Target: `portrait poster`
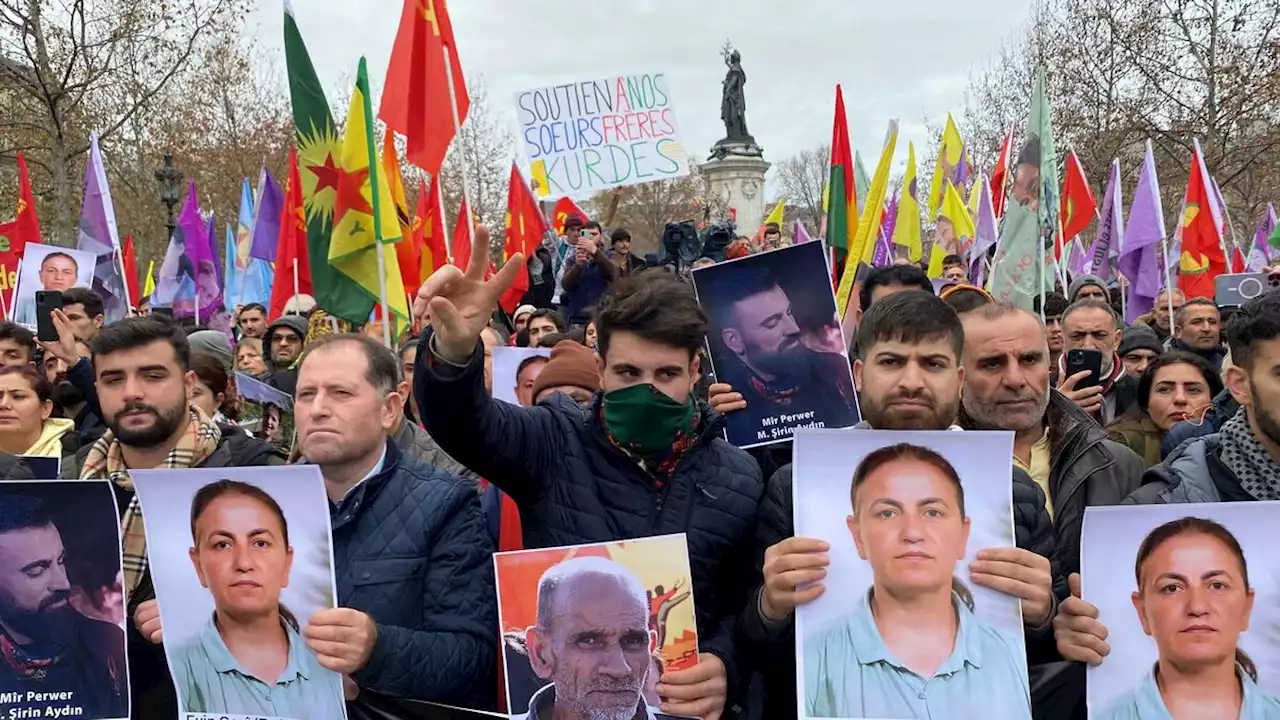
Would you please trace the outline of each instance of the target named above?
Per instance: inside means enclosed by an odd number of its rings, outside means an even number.
[[[644,73],[633,75],[584,80],[517,92],[515,101],[520,137],[531,170],[531,187],[538,198],[572,196],[583,197],[614,187],[682,177],[690,173],[690,159],[682,144],[668,79],[664,73]]]
[[[1243,697],[1242,719],[1280,717],[1280,559],[1276,555],[1276,519],[1280,502],[1220,503],[1101,507],[1087,508],[1082,529],[1081,592],[1083,599],[1097,607],[1099,620],[1107,629],[1110,652],[1100,665],[1088,669],[1087,696],[1090,719],[1170,717],[1155,679],[1158,674],[1165,689],[1183,675],[1170,669],[1196,667],[1215,674],[1231,687],[1222,694],[1233,701]],[[1206,692],[1195,690],[1205,700]]]
[[[850,363],[836,311],[835,296],[830,282],[823,245],[807,242],[697,269],[691,274],[699,301],[709,317],[708,348],[716,381],[729,384],[746,399],[746,408],[726,414],[726,437],[730,443],[745,448],[787,441],[798,428],[842,428],[856,425],[860,418]]]
[[[550,358],[551,348],[526,348],[499,346],[492,349],[492,393],[494,398],[523,407],[531,407],[535,404],[533,394],[533,384]]]
[[[37,323],[36,316],[35,297],[37,291],[61,291],[76,287],[91,288],[97,259],[95,254],[75,249],[28,242],[25,248],[14,297],[13,322],[34,329]]]
[[[644,711],[662,719],[656,688],[661,673],[685,669],[697,665],[698,643],[686,535],[680,534],[606,543],[498,553],[494,556],[508,708],[518,718],[534,709],[538,718],[551,717],[556,702],[593,709],[600,717],[620,717],[629,711],[645,718]],[[581,649],[586,640],[610,643],[607,655],[620,663],[615,667],[583,669],[582,664],[603,651]]]
[[[306,720],[313,718],[346,718],[341,675],[322,667],[301,636],[308,618],[318,610],[335,607],[336,598],[328,502],[320,470],[313,465],[266,468],[213,468],[131,471],[144,518],[149,566],[158,602],[165,651],[177,692],[181,720],[257,719]],[[284,670],[271,682],[259,678],[237,654],[235,638],[249,633],[270,634],[279,639],[273,663],[283,663]],[[261,658],[261,647],[252,652]]]
[[[932,717],[1026,720],[1031,714],[1020,600],[978,585],[969,570],[981,550],[1015,547],[1012,500],[1012,433],[948,431],[837,431],[808,429],[795,433],[793,489],[795,536],[822,539],[830,546],[824,594],[798,609],[795,616],[798,718],[925,720]],[[938,634],[920,632],[936,626]]]
[[[0,483],[0,617],[3,621],[0,644],[7,662],[0,662],[0,718],[76,718],[86,720],[122,720],[131,716],[125,630],[126,612],[122,588],[122,556],[115,494],[109,481],[21,481]]]

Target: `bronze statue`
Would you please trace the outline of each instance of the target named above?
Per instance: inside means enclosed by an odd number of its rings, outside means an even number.
[[[716,143],[712,150],[712,157],[722,158],[728,155],[748,155],[759,156],[761,152],[747,128],[745,113],[745,91],[746,75],[741,66],[740,52],[726,44],[722,51],[728,70],[723,82],[721,116],[726,128],[726,137]]]

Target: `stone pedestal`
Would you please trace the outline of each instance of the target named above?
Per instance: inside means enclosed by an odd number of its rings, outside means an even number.
[[[724,200],[736,225],[738,234],[753,236],[766,215],[765,200],[765,175],[771,164],[760,156],[758,148],[754,148],[755,154],[741,154],[727,153],[701,164],[700,169],[705,174],[714,194]]]

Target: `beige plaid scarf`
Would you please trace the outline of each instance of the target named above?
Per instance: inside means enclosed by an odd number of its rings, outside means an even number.
[[[158,467],[166,469],[196,468],[207,459],[219,445],[221,438],[221,429],[199,409],[192,407],[188,428],[180,437],[175,447]],[[137,494],[130,499],[121,519],[121,533],[123,552],[124,591],[127,599],[137,589],[146,568],[146,543],[144,525]],[[122,444],[116,440],[114,432],[108,430],[91,448],[82,466],[81,479],[107,479],[124,490],[133,491],[133,484],[123,458]]]

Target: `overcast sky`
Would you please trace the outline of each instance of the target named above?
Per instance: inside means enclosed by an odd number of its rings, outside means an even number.
[[[939,122],[949,110],[960,111],[968,73],[988,64],[1004,40],[1029,19],[1031,0],[775,0],[452,0],[449,7],[466,76],[484,75],[494,107],[515,131],[514,93],[562,82],[645,72],[663,72],[668,76],[684,144],[696,159],[705,159],[711,145],[725,134],[720,117],[720,94],[725,68],[718,50],[727,38],[741,51],[745,73],[748,128],[771,162],[830,141],[835,83],[843,83],[853,143],[872,173],[889,119],[900,119],[899,165],[905,161],[905,140],[921,143],[925,114]],[[375,94],[383,77],[401,13],[402,0],[293,0],[296,16],[322,82],[331,96],[354,72],[359,56],[366,55]],[[283,65],[281,0],[263,0],[249,23]]]

